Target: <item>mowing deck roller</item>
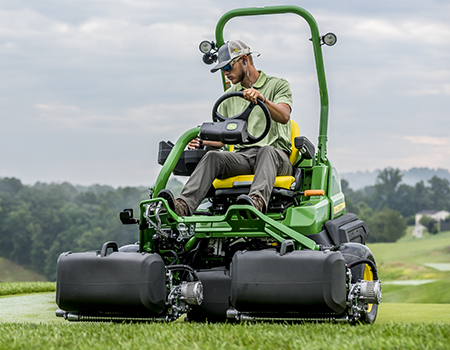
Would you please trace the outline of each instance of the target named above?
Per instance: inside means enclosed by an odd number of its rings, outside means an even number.
[[[340,252],[322,251],[294,251],[282,255],[274,250],[264,250],[262,251],[249,251],[237,252],[232,260],[231,273],[232,282],[231,291],[231,302],[233,307],[240,312],[253,313],[296,313],[308,315],[342,314],[346,308],[346,271],[345,262]]]
[[[56,302],[62,310],[89,315],[100,313],[115,313],[136,315],[157,316],[165,310],[166,291],[164,262],[158,254],[114,252],[108,255],[95,251],[80,253],[62,253],[58,260],[58,268]]]

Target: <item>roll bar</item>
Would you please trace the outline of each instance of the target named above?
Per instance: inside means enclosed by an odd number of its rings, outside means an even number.
[[[318,26],[313,16],[307,11],[300,7],[292,5],[285,5],[281,6],[275,6],[257,7],[241,8],[232,10],[224,14],[219,20],[216,26],[216,32],[215,32],[217,47],[224,45],[223,30],[226,23],[233,18],[237,17],[263,15],[280,14],[291,13],[296,14],[304,18],[310,27],[318,80],[321,106],[320,113],[320,118],[318,144],[318,160],[326,163],[327,145],[328,109],[328,94],[325,75],[324,65],[321,47],[321,38],[319,34]],[[222,79],[225,90],[225,77],[222,71]]]

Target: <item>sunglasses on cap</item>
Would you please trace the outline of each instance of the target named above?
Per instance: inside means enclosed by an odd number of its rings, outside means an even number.
[[[237,62],[243,57],[241,56],[239,57],[238,57],[234,59],[229,63],[225,66],[220,69],[224,72],[227,72],[231,70],[235,64]]]

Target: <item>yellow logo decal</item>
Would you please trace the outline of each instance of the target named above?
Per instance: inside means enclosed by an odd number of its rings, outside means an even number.
[[[233,123],[231,123],[227,125],[227,130],[235,130],[237,128],[237,124]]]
[[[345,206],[345,202],[339,204],[335,206],[334,207],[334,214],[336,214],[341,211],[345,209],[346,205]]]

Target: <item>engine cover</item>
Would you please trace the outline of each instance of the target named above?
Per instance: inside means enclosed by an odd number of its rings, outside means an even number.
[[[281,255],[274,250],[264,250],[262,251],[251,251],[237,252],[233,258],[230,270],[232,279],[231,294],[231,305],[240,312],[259,313],[296,313],[308,315],[341,314],[346,310],[346,271],[345,262],[340,252],[322,251],[294,251]]]

